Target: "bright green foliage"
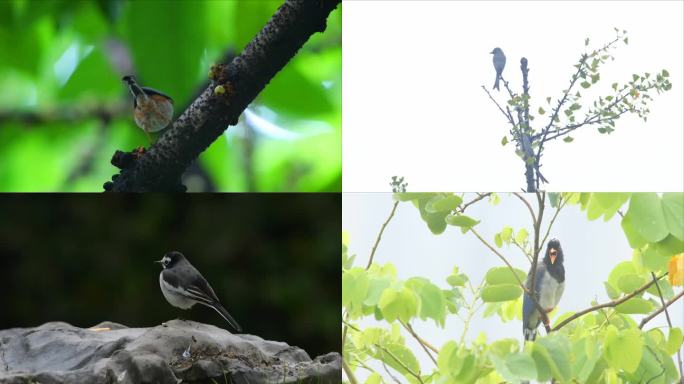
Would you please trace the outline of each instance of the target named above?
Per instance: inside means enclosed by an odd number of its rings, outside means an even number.
[[[417,276],[400,281],[392,264],[372,264],[369,269],[350,267],[346,249],[348,238],[344,237],[343,264],[343,312],[347,323],[343,355],[353,368],[377,359],[387,365],[401,382],[418,383],[415,374],[425,383],[519,383],[526,381],[569,383],[676,383],[680,376],[672,356],[683,346],[682,328],[675,325],[670,329],[639,327],[642,316],[660,309],[661,298],[669,301],[681,288],[671,286],[665,277],[660,279],[657,286],[643,287],[665,271],[667,261],[682,245],[679,208],[683,194],[561,193],[550,199],[555,206],[574,205],[587,212],[587,219],[610,221],[621,211],[623,228],[629,227],[644,240],[634,250],[631,260],[617,263],[603,284],[611,300],[618,300],[630,295],[628,300],[587,313],[571,320],[575,313],[549,314],[553,330],[549,335],[541,331],[534,342],[523,342],[522,337],[491,340],[482,332],[472,344],[463,337],[471,321],[496,315],[501,322],[521,321],[523,294],[519,283],[527,278],[524,271],[503,265],[489,269],[481,282],[472,282],[465,271],[456,266],[437,282]],[[394,196],[397,201],[412,202],[430,228],[430,220],[460,227],[461,231],[441,229],[448,236],[473,236],[469,231],[480,219],[464,215],[464,196],[447,193],[401,193]],[[413,337],[403,325],[430,319],[443,328],[447,318],[458,315],[464,325],[433,354],[437,365],[420,366],[415,357],[424,350],[407,348],[404,338]],[[504,226],[493,238],[493,244],[500,248],[515,244],[529,253],[529,229]],[[386,324],[382,327],[358,328],[354,320],[371,316]],[[367,383],[391,382],[382,371],[371,373]],[[644,228],[649,220],[659,222],[658,228]],[[568,323],[559,329],[554,329],[569,318]],[[598,304],[587,299],[587,307]],[[658,208],[661,214],[646,212]]]

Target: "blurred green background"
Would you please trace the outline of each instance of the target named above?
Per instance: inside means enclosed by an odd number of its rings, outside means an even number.
[[[247,333],[303,347],[312,357],[341,349],[339,336],[341,285],[339,270],[339,244],[341,240],[341,194],[301,194],[105,195],[79,194],[4,195],[0,202],[0,280],[3,288],[0,315],[0,329],[35,326],[50,321],[64,321],[80,327],[90,327],[108,319],[132,327],[150,327],[175,318],[204,322],[228,329],[227,323],[212,309],[198,305],[188,310],[177,309],[166,302],[159,287],[160,264],[153,263],[170,250],[181,251],[210,283],[223,304]]]
[[[143,131],[136,126],[132,117],[132,101],[120,79],[125,74],[135,74],[142,85],[160,90],[175,99],[175,117],[205,88],[210,65],[236,56],[270,18],[283,1],[257,0],[234,1],[226,0],[0,0],[0,191],[101,191],[103,183],[119,170],[109,164],[115,149],[127,150],[149,145]],[[275,77],[242,117],[239,125],[230,128],[204,152],[186,174],[185,184],[193,191],[341,191],[341,9],[340,5],[329,17],[326,32],[315,34],[281,72]]]

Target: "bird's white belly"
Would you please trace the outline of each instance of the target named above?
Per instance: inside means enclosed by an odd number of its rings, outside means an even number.
[[[558,303],[560,299],[561,285],[558,281],[553,278],[549,278],[545,286],[542,290],[541,294],[539,298],[539,305],[545,309],[551,309],[555,307]]]
[[[169,303],[174,306],[182,309],[186,309],[190,308],[195,304],[194,300],[189,299],[183,295],[179,289],[172,286],[166,283],[163,278],[161,273],[159,278],[161,290],[164,296]]]

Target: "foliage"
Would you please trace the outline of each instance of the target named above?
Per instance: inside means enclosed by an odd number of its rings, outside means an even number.
[[[667,279],[657,279],[667,270],[669,260],[678,260],[683,247],[681,232],[684,227],[684,193],[564,193],[535,196],[548,209],[555,209],[549,228],[560,210],[574,205],[585,212],[588,220],[608,219],[620,213],[625,236],[634,249],[634,259],[616,265],[605,281],[605,288],[612,301],[601,307],[591,308],[583,314],[563,313],[552,318],[552,332],[524,345],[517,339],[488,340],[483,333],[472,343],[465,343],[464,336],[472,317],[484,306],[483,316],[498,316],[502,322],[519,321],[525,272],[506,265],[491,268],[481,282],[475,284],[457,266],[439,282],[417,276],[401,281],[393,264],[369,263],[367,268],[354,266],[355,256],[347,254],[349,235],[343,235],[342,305],[343,309],[343,355],[347,377],[356,383],[355,370],[362,369],[372,372],[365,383],[382,383],[400,376],[403,383],[518,383],[529,380],[546,381],[553,379],[559,383],[675,383],[680,376],[673,357],[682,347],[682,327],[675,323],[665,332],[658,328],[646,329],[646,318],[639,324],[632,314],[658,314],[666,303],[682,298]],[[435,234],[443,234],[448,226],[458,227],[463,234],[474,233],[493,253],[505,247],[518,247],[533,261],[543,244],[547,230],[537,225],[516,229],[507,226],[494,235],[493,244],[479,236],[476,229],[481,220],[464,215],[469,206],[487,201],[495,205],[501,198],[496,194],[479,194],[467,203],[465,195],[449,193],[394,193],[395,202],[409,202],[418,209],[428,228]],[[410,323],[416,320],[432,320],[437,327],[444,327],[446,316],[459,316],[464,322],[463,336],[435,347],[416,334]],[[356,321],[369,316],[386,324],[382,327],[361,328]],[[417,353],[427,353],[434,363],[434,367],[421,367],[416,357]],[[406,346],[406,337],[414,337],[423,350],[412,350]],[[387,376],[371,367],[371,360],[385,365]],[[533,212],[530,205],[530,212],[541,222],[542,212]],[[515,194],[523,202],[527,196]]]
[[[109,164],[115,149],[127,150],[148,145],[146,135],[133,123],[130,96],[120,80],[122,75],[134,73],[142,84],[162,91],[174,98],[176,115],[180,114],[207,83],[209,68],[213,63],[232,59],[265,24],[283,0],[241,2],[233,1],[189,1],[9,0],[0,2],[0,87],[5,90],[0,97],[0,191],[101,191],[103,183],[119,170]],[[335,191],[341,189],[341,6],[327,20],[326,32],[315,35],[261,93],[250,109],[254,118],[243,118],[238,127],[232,127],[200,156],[196,167],[185,176],[190,190]]]

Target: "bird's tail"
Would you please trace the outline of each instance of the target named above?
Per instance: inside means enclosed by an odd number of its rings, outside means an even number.
[[[524,340],[527,341],[534,341],[536,337],[537,331],[536,329],[530,329],[525,327],[523,328]]]
[[[238,332],[242,332],[242,329],[235,319],[234,319],[220,303],[212,303],[211,307],[217,311],[229,324],[231,326]]]
[[[498,74],[497,74],[494,86],[493,85],[493,89],[499,90],[499,80],[500,78]]]

